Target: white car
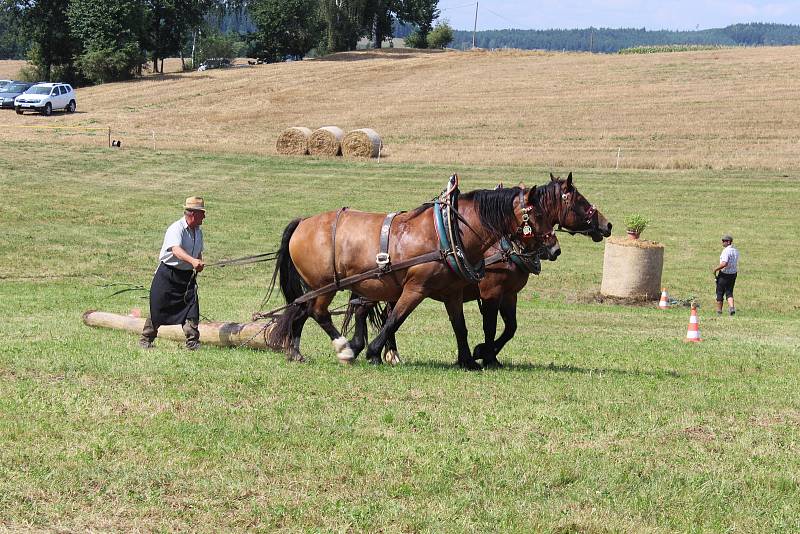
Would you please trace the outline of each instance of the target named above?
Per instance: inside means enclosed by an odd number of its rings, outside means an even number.
[[[52,111],[58,109],[62,109],[68,113],[73,113],[76,109],[76,95],[71,85],[63,83],[40,83],[32,86],[24,93],[15,98],[14,105],[17,114],[23,114],[24,110],[37,111],[47,116],[51,115]]]

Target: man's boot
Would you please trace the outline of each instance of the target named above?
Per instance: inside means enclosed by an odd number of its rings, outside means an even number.
[[[153,348],[153,343],[157,335],[157,329],[152,322],[150,318],[147,318],[141,335],[139,340],[139,344],[140,348],[147,349]]]
[[[186,337],[186,348],[189,350],[197,350],[200,346],[200,337],[198,320],[192,319],[188,319],[182,326],[183,331]]]

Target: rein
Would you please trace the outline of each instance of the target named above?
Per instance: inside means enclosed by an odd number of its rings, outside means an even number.
[[[237,258],[219,261],[211,264],[205,264],[205,267],[220,267],[244,265],[248,264],[275,260],[277,256],[278,252],[271,252]]]

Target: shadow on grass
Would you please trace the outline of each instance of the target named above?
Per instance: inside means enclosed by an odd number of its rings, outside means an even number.
[[[501,369],[485,369],[486,372],[520,371],[525,372],[552,372],[582,374],[602,374],[622,376],[647,376],[661,378],[680,378],[684,376],[675,371],[667,370],[630,370],[610,368],[587,368],[570,365],[540,364],[533,364],[525,363],[519,364],[505,363]],[[424,369],[453,370],[459,368],[455,363],[449,364],[441,362],[405,362],[402,366]]]

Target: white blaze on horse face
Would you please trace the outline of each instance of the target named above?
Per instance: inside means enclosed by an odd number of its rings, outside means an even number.
[[[352,361],[355,357],[354,351],[350,348],[347,338],[340,336],[332,341],[337,357],[341,363],[348,363]]]

